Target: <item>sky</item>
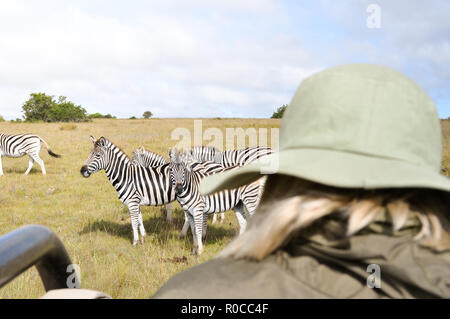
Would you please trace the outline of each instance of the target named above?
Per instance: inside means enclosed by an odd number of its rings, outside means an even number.
[[[415,1],[397,0],[373,1],[355,0],[351,1],[199,0],[131,1],[0,0],[0,115],[9,120],[22,117],[21,107],[31,93],[43,92],[49,95],[62,96],[86,109],[88,113],[109,113],[120,118],[141,117],[144,111],[149,110],[157,117],[243,117],[260,118],[269,117],[277,107],[289,103],[296,89],[303,79],[316,72],[332,66],[349,63],[376,63],[397,69],[417,82],[434,100],[441,118],[450,118],[450,0]],[[368,7],[375,3],[379,11],[377,27],[368,27],[374,12]]]

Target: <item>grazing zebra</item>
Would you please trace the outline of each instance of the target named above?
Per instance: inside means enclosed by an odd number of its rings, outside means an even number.
[[[131,159],[131,163],[135,165],[139,165],[145,167],[155,167],[163,165],[167,163],[166,159],[161,155],[147,150],[142,146],[134,151]],[[166,206],[166,213],[167,211],[166,219],[169,223],[173,221],[172,214],[172,204],[168,203]]]
[[[169,171],[170,163],[155,167],[146,167],[132,164],[130,159],[122,150],[107,139],[103,137],[96,140],[91,135],[91,140],[94,146],[87,160],[80,170],[81,175],[87,178],[92,174],[103,169],[111,183],[118,193],[119,198],[128,208],[130,213],[133,235],[133,245],[136,245],[140,235],[142,244],[146,234],[140,209],[140,205],[157,206],[167,204],[175,200],[175,193],[169,179]]]
[[[229,190],[225,190],[207,195],[202,195],[199,190],[199,184],[201,179],[206,176],[204,170],[210,169],[214,163],[208,161],[202,170],[203,163],[197,163],[195,168],[192,167],[187,157],[176,154],[172,159],[172,165],[170,171],[171,182],[175,190],[176,196],[179,203],[182,208],[187,214],[193,235],[194,241],[194,246],[193,253],[201,254],[203,250],[202,240],[206,235],[207,218],[208,214],[227,211],[234,208],[240,227],[240,234],[245,230],[246,224],[246,218],[244,210],[244,205],[247,209],[249,216],[253,214],[259,202],[265,182],[264,178],[258,180],[250,184]],[[217,171],[224,171],[223,167],[216,163]]]
[[[242,149],[234,150],[226,150],[222,152],[218,149],[214,147],[210,146],[198,146],[192,148],[189,152],[191,156],[194,160],[202,162],[207,161],[213,161],[221,164],[225,168],[229,168],[237,166],[244,166],[261,157],[273,153],[272,148],[260,146],[256,147],[250,147]],[[212,223],[214,224],[216,221],[216,214],[214,214]],[[224,219],[224,213],[221,213],[221,224]]]
[[[34,163],[37,162],[40,166],[43,173],[45,176],[46,172],[43,160],[39,156],[39,154],[42,144],[46,144],[47,151],[51,156],[59,158],[60,155],[53,153],[50,148],[48,144],[40,137],[36,135],[28,134],[8,135],[0,133],[0,175],[3,175],[1,156],[12,157],[23,157],[26,153],[29,157],[29,163],[28,168],[25,173],[26,176],[30,171]]]

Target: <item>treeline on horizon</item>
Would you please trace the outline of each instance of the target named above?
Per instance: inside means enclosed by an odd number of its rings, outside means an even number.
[[[91,119],[116,119],[116,116],[109,114],[94,113],[88,114],[87,110],[80,105],[77,105],[63,96],[59,96],[56,100],[55,96],[44,94],[46,93],[31,93],[29,99],[22,105],[23,119],[17,118],[10,122],[88,122],[93,120]],[[282,105],[272,114],[271,118],[282,118],[282,117],[288,105]],[[142,116],[143,119],[150,119],[154,114],[150,111],[145,111]],[[4,122],[5,120],[0,114],[0,122]],[[128,119],[137,119],[137,116],[132,116]]]
[[[117,117],[110,114],[106,114],[96,113],[88,114],[85,108],[70,101],[64,96],[59,96],[56,100],[54,96],[48,95],[44,93],[31,93],[29,99],[22,105],[23,119],[17,118],[10,122],[88,122],[94,119],[116,119]],[[275,119],[281,119],[289,105],[284,104],[275,110],[270,118]],[[145,111],[142,116],[143,119],[150,119],[154,114],[150,111]],[[0,122],[5,122],[5,119],[0,114]],[[128,119],[139,119],[135,116],[132,116]],[[446,119],[441,120],[450,120],[450,116]],[[221,119],[220,117],[216,117],[216,119]]]

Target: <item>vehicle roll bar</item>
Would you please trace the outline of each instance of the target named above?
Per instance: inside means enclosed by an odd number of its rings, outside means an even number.
[[[0,288],[33,265],[37,268],[46,291],[54,289],[68,288],[67,283],[67,277],[72,274],[67,272],[67,267],[72,264],[69,256],[64,246],[58,237],[50,230],[44,226],[36,225],[27,225],[0,237]],[[73,277],[76,283],[76,287],[80,287],[78,275],[75,273]]]

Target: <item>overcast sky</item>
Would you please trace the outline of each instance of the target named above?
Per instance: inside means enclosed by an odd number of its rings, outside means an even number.
[[[302,79],[315,72],[334,65],[356,62],[376,63],[392,67],[408,75],[427,91],[436,103],[441,118],[450,117],[450,1],[357,1],[276,1],[266,0],[94,1],[0,0],[0,114],[7,119],[22,117],[21,106],[33,91],[57,96],[62,95],[77,104],[81,104],[90,113],[110,113],[119,117],[141,116],[144,111],[150,110],[158,117],[269,117],[278,106],[288,103]],[[378,4],[381,10],[381,28],[368,28],[366,22],[368,15],[367,8],[370,3]]]

